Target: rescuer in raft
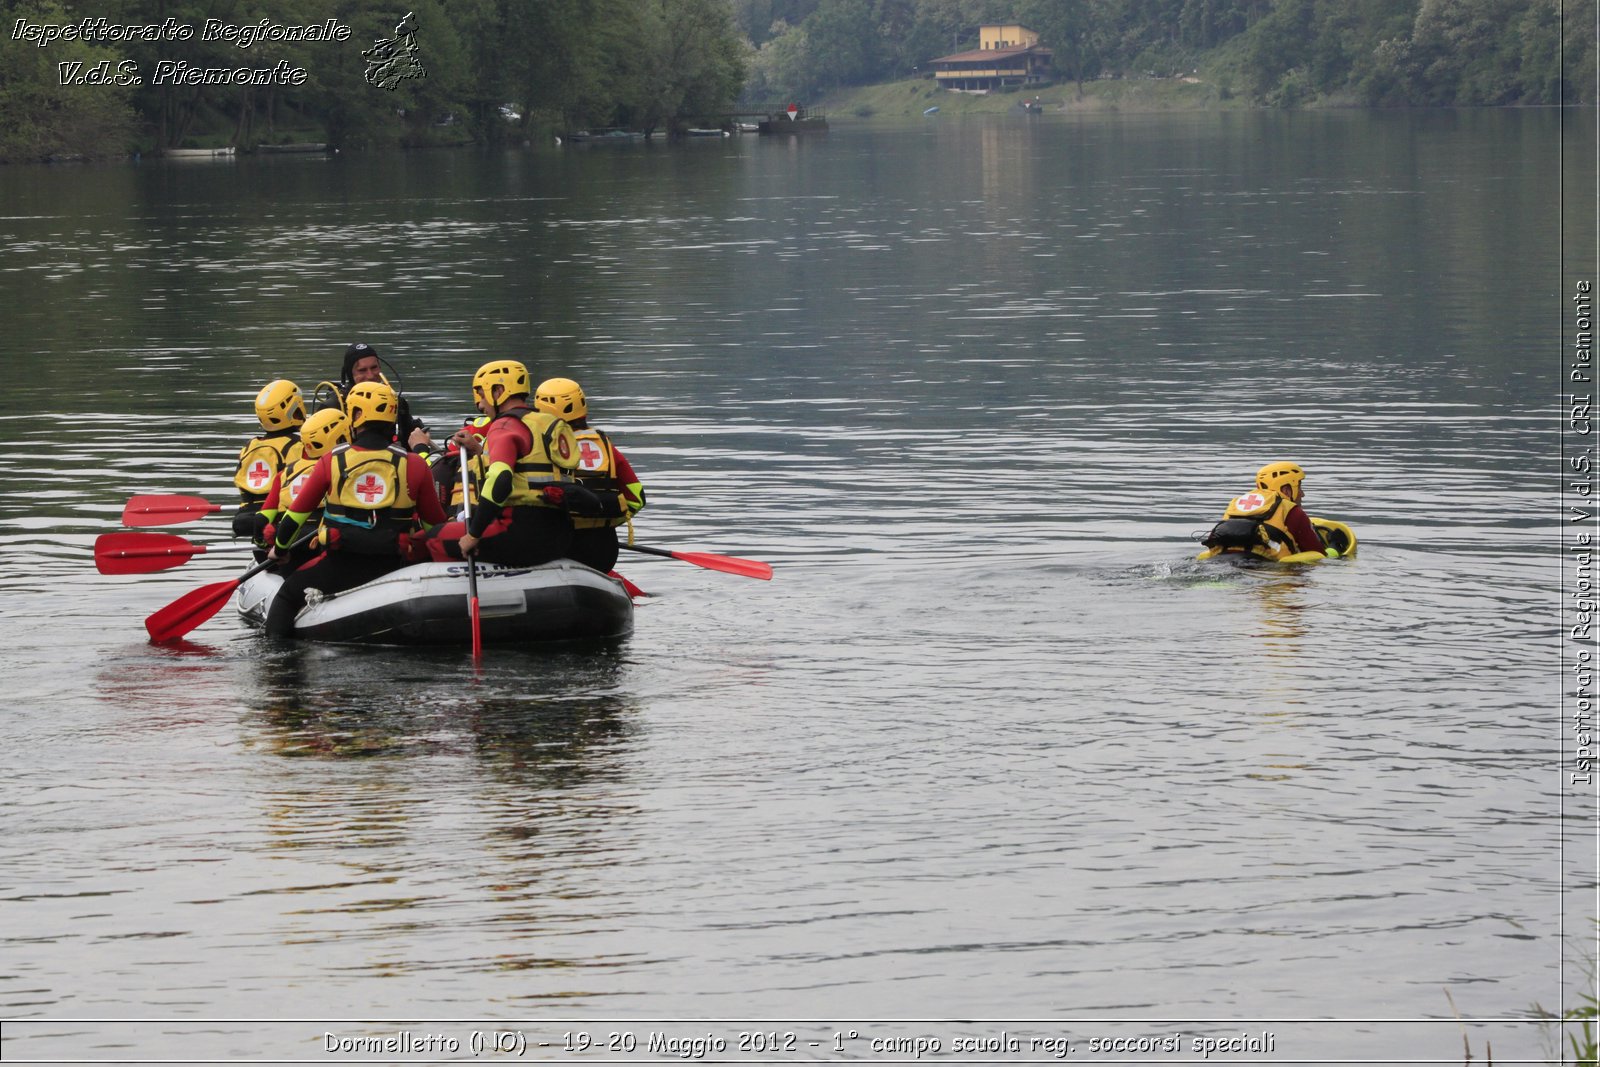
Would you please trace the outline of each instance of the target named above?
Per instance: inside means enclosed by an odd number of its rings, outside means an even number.
[[[281,468],[299,459],[302,453],[299,430],[307,417],[301,392],[294,382],[280,379],[267,383],[255,397],[254,408],[263,432],[250,440],[240,451],[235,479],[240,495],[240,506],[232,521],[232,532],[237,537],[253,537],[257,531],[256,519]]]
[[[336,594],[405,566],[404,544],[419,522],[442,525],[446,518],[425,460],[393,443],[399,399],[390,385],[372,382],[355,385],[345,397],[352,439],[320,457],[304,484],[276,525],[271,557],[282,560],[312,512],[321,505],[323,516],[319,537],[323,551],[287,576],[274,598],[264,623],[267,634],[292,637],[295,617],[304,605],[308,588]]]
[[[599,503],[575,479],[579,448],[570,426],[563,420],[530,407],[531,385],[526,367],[518,361],[502,359],[483,364],[473,377],[472,392],[479,410],[490,419],[481,443],[481,481],[469,523],[453,522],[427,532],[426,559],[461,559],[472,555],[494,564],[533,566],[566,556],[571,549],[573,525],[566,509],[577,506],[587,512],[599,510]],[[479,449],[474,426],[467,426],[452,436],[452,443],[470,453]]]
[[[1208,549],[1251,552],[1269,559],[1281,559],[1301,553],[1320,553],[1329,558],[1338,558],[1340,551],[1326,544],[1303,508],[1305,471],[1297,464],[1292,462],[1273,462],[1257,471],[1255,490],[1231,500],[1222,521],[1212,528],[1202,542]]]
[[[321,457],[339,445],[348,443],[351,439],[348,418],[340,408],[328,408],[311,415],[301,427],[300,436],[302,447],[301,457],[283,467],[274,479],[256,521],[256,542],[263,551],[270,549],[276,530],[276,522],[288,505],[305,485]],[[310,544],[293,550],[286,562],[293,567],[309,560],[317,551]],[[303,524],[309,526],[320,522],[321,512],[315,509]]]
[[[541,383],[534,392],[536,409],[567,421],[574,431],[578,452],[578,481],[599,498],[600,515],[592,516],[573,513],[574,536],[568,557],[606,574],[615,567],[619,551],[617,527],[628,525],[631,539],[632,517],[646,505],[645,491],[629,462],[601,429],[589,425],[586,395],[576,381],[566,378],[552,378]]]

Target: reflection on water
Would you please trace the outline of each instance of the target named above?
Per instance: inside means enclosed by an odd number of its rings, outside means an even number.
[[[0,543],[9,637],[6,829],[11,1016],[256,1018],[263,1002],[298,1016],[437,1017],[561,1004],[590,1015],[1123,1016],[1452,1019],[1443,987],[1469,1017],[1515,1015],[1561,981],[1550,865],[1553,571],[1535,457],[1555,454],[1547,375],[1528,354],[1550,347],[1543,258],[1559,237],[1550,186],[1553,115],[1131,116],[838,130],[812,145],[748,138],[686,152],[429,154],[360,162],[1,172],[0,269],[18,373],[0,399],[15,448],[0,452]],[[480,672],[456,652],[272,645],[224,612],[172,649],[145,645],[140,620],[190,589],[237,573],[213,519],[181,529],[214,550],[171,573],[95,576],[89,549],[134,492],[193,492],[223,502],[261,380],[324,380],[357,336],[397,365],[415,410],[438,428],[467,413],[470,373],[491,354],[578,379],[650,491],[639,541],[772,561],[771,583],[628,554],[621,569],[648,592],[631,637],[610,647],[490,653]],[[1298,570],[1196,562],[1193,538],[1264,461],[1305,465],[1318,511],[1351,524],[1360,555]],[[1339,1031],[1338,1055],[1439,1056],[1455,1048],[1424,1027],[1392,1037],[1380,1027]],[[1493,1042],[1503,1056],[1535,1046],[1520,1030]]]
[[[471,751],[498,773],[514,778],[526,771],[522,784],[561,788],[590,775],[601,775],[625,751],[626,721],[635,705],[622,688],[624,662],[614,646],[598,646],[533,655],[515,650],[489,650],[486,666],[476,672],[453,650],[419,650],[403,656],[393,650],[365,648],[278,647],[252,659],[254,712],[267,726],[263,739],[271,752],[286,757],[362,758],[427,754],[431,751]]]
[[[355,939],[373,945],[372,957],[345,965],[356,974],[427,975],[447,965],[452,976],[603,965],[602,961],[566,955],[547,942],[570,927],[615,921],[602,904],[591,872],[604,870],[636,836],[637,805],[626,797],[641,707],[627,691],[625,663],[615,647],[589,647],[537,655],[492,649],[481,672],[456,655],[422,650],[290,648],[265,644],[251,664],[250,708],[240,721],[245,746],[279,763],[262,773],[261,815],[266,850],[301,867],[346,872],[257,891],[282,900],[273,936],[293,945],[336,944]],[[439,868],[445,857],[473,857],[459,873]],[[470,920],[458,910],[470,899]]]

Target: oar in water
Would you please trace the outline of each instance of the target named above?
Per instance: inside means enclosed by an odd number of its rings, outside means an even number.
[[[215,615],[228,601],[243,582],[271,566],[277,561],[269,559],[255,565],[238,578],[201,587],[188,593],[146,618],[146,628],[153,642],[164,643],[184,636]],[[318,532],[313,529],[290,545],[290,551],[308,542]]]
[[[608,576],[617,581],[622,585],[626,593],[632,598],[648,598],[650,595],[617,571],[612,570],[608,572]]]
[[[170,495],[143,495],[132,497],[125,506],[122,517],[123,524],[132,527],[174,525],[196,520],[214,512],[222,510],[222,506],[196,496]]]
[[[100,573],[111,575],[148,573],[175,568],[184,564],[194,557],[207,551],[207,546],[195,543],[176,535],[164,534],[116,532],[100,535],[93,544],[96,567]]]
[[[701,552],[686,552],[663,549],[623,542],[618,546],[631,551],[677,559],[704,568],[769,581],[774,573],[772,567],[764,562]]]

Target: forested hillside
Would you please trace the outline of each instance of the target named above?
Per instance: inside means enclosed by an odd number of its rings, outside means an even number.
[[[796,97],[925,71],[929,59],[975,46],[977,24],[1016,21],[1036,31],[1052,50],[1061,80],[1080,81],[1102,77],[1161,77],[1200,72],[1262,106],[1298,106],[1322,100],[1371,106],[1482,106],[1595,102],[1595,0],[735,0],[739,28],[758,48],[747,93]]]
[[[734,25],[728,0],[343,0],[332,4],[298,0],[104,0],[90,5],[47,0],[0,0],[0,160],[120,154],[190,144],[250,144],[296,139],[326,140],[340,147],[470,141],[490,143],[540,130],[612,124],[652,130],[729,106],[743,86],[749,49]],[[410,11],[415,65],[411,75],[387,88],[375,83],[365,51],[396,38],[397,23]],[[106,61],[112,84],[62,84],[64,69],[90,72]],[[349,35],[343,40],[288,40],[331,19]],[[50,27],[79,30],[88,17],[91,40],[45,39]],[[208,19],[223,26],[208,40]],[[252,76],[267,84],[237,84]],[[211,71],[225,83],[205,82]]]
[[[406,0],[403,9],[373,0],[107,0],[87,5],[58,0],[0,0],[0,161],[87,158],[189,145],[250,145],[307,139],[349,147],[517,140],[539,131],[604,126],[670,130],[745,103],[804,100],[841,88],[929,74],[933,58],[974,47],[983,22],[1021,22],[1053,49],[1057,81],[1198,75],[1229,95],[1262,106],[1478,106],[1595,103],[1595,0]],[[374,79],[374,43],[404,41],[412,68],[387,82]]]

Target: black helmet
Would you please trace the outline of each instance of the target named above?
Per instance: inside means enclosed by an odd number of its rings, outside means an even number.
[[[342,383],[347,387],[353,383],[353,367],[356,362],[367,357],[381,358],[378,351],[373,347],[363,342],[357,342],[348,346],[344,355],[341,377]]]

